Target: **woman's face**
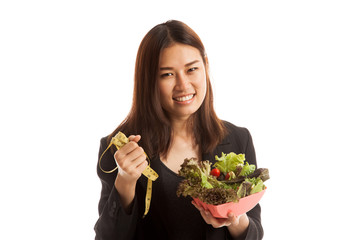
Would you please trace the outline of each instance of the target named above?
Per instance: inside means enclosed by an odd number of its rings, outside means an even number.
[[[157,78],[160,94],[161,104],[163,108],[169,115],[172,120],[177,119],[181,119],[186,120],[189,116],[197,111],[201,105],[205,97],[206,91],[206,72],[205,65],[198,49],[188,45],[180,44],[176,43],[167,48],[163,49],[160,54],[159,63],[159,69]]]

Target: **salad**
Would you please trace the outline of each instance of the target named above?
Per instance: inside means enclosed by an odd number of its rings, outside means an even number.
[[[265,168],[260,168],[256,169],[256,166],[247,162],[246,163],[245,154],[236,154],[233,152],[226,154],[222,153],[221,157],[215,156],[216,163],[212,166],[212,164],[209,160],[199,161],[195,158],[185,159],[179,171],[179,175],[186,178],[180,182],[177,191],[177,196],[189,196],[199,199],[205,203],[214,205],[218,205],[230,202],[237,202],[242,198],[261,191],[265,189],[264,182],[269,179],[269,171]]]

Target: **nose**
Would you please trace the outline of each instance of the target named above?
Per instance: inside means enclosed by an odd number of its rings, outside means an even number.
[[[189,84],[190,84],[188,76],[185,75],[187,74],[179,73],[181,74],[177,74],[176,80],[176,84],[177,88],[183,90],[181,89],[185,89],[188,88]]]

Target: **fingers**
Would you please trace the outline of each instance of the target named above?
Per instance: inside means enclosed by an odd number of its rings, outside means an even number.
[[[147,163],[146,158],[146,157],[142,148],[138,148],[136,149],[125,156],[119,161],[118,161],[120,168],[130,174],[132,172],[136,171],[143,163]],[[139,169],[137,172],[140,171]]]
[[[141,137],[140,135],[131,135],[128,137],[129,141],[133,141],[137,143],[138,142],[140,141]]]
[[[126,144],[115,152],[114,157],[116,161],[119,168],[118,173],[122,175],[129,175],[135,178],[140,178],[141,174],[148,164],[146,160],[146,156],[143,148],[136,143],[141,139],[140,135],[133,135],[129,137],[130,142]]]
[[[232,225],[236,225],[238,224],[240,219],[242,215],[237,216],[232,212],[231,211],[228,215],[228,219]]]
[[[237,218],[231,211],[228,215],[228,218],[217,218],[213,217],[210,211],[206,210],[202,207],[198,205],[193,201],[192,202],[192,203],[200,212],[204,220],[207,224],[211,225],[215,228],[219,228],[225,226],[229,226],[232,224],[237,224],[238,220],[238,216]]]

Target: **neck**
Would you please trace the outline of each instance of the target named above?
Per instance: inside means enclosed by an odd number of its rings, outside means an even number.
[[[174,119],[171,121],[171,125],[173,132],[174,136],[188,137],[192,137],[193,132],[189,127],[189,120],[188,118],[186,119]]]

